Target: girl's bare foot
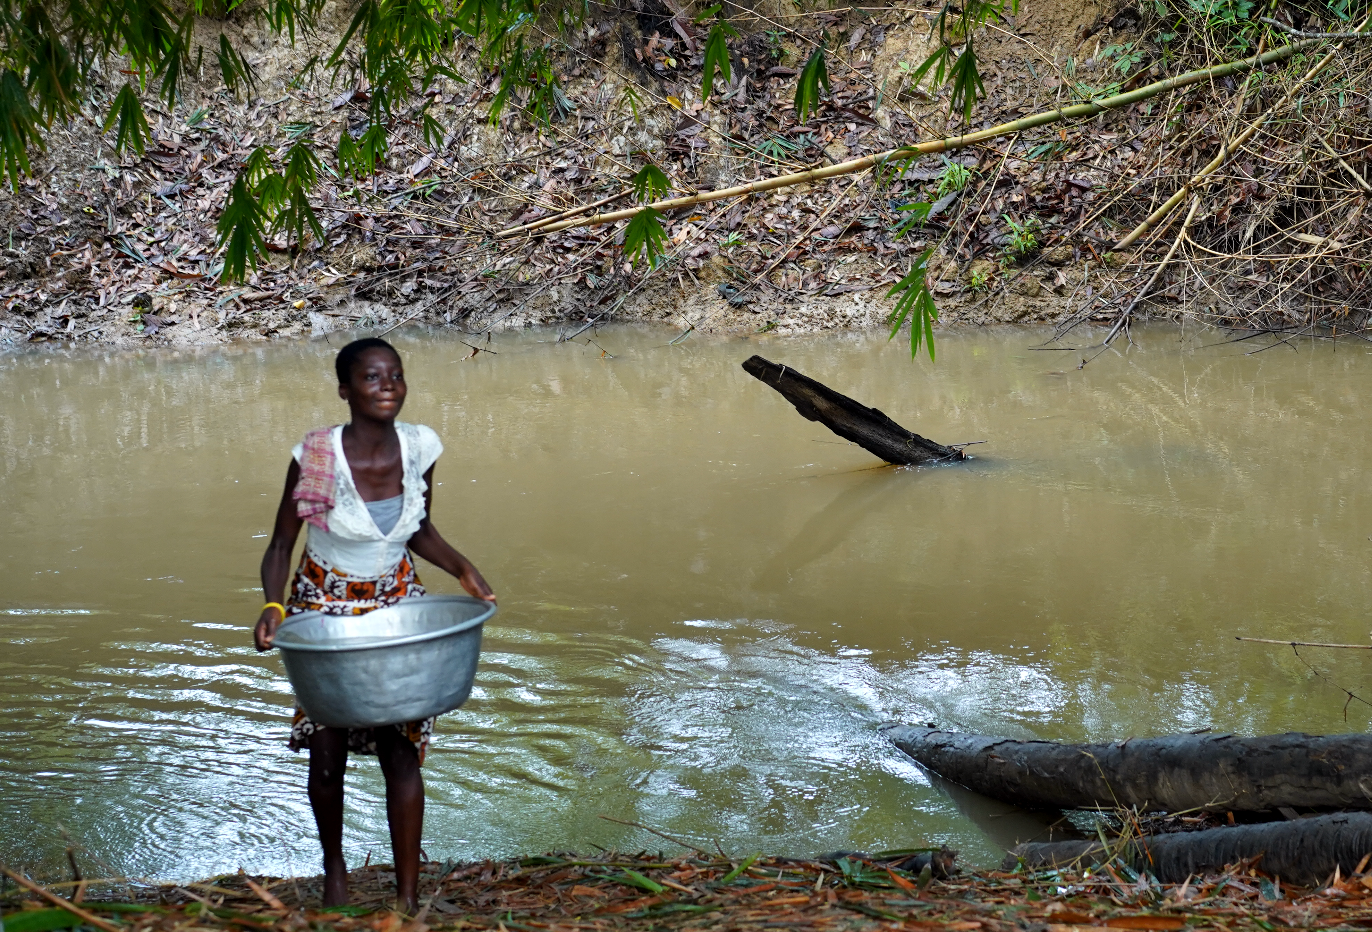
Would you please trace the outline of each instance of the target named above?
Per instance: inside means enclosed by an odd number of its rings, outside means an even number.
[[[323,902],[325,908],[348,904],[348,875],[345,863],[340,856],[336,862],[326,862]]]

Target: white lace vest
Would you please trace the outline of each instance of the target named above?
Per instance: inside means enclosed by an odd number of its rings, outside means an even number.
[[[309,524],[306,549],[315,561],[348,575],[364,579],[376,579],[393,570],[404,555],[410,538],[419,528],[425,514],[424,495],[428,488],[423,476],[439,457],[443,447],[438,435],[427,426],[395,422],[401,446],[404,500],[399,519],[390,532],[383,535],[377,527],[356,488],[342,444],[342,426],[334,427],[332,434],[335,462],[335,505],[326,515],[329,532]],[[296,445],[291,453],[300,462],[302,445]]]

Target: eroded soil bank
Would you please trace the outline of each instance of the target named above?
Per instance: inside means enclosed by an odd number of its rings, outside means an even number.
[[[362,185],[329,174],[314,198],[327,236],[296,251],[278,237],[269,262],[240,285],[220,283],[215,227],[234,177],[252,148],[307,137],[327,163],[339,133],[356,131],[365,117],[366,89],[303,67],[312,55],[327,53],[348,21],[349,8],[329,3],[323,29],[290,48],[243,18],[201,23],[206,43],[222,30],[246,50],[259,78],[247,100],[230,95],[207,66],[172,112],[148,103],[153,138],[145,155],[115,156],[99,99],[73,125],[57,128],[17,192],[0,192],[4,263],[0,275],[0,346],[44,342],[189,345],[320,333],[349,326],[377,333],[402,322],[444,323],[473,331],[530,324],[649,320],[709,332],[795,332],[874,327],[890,312],[886,293],[927,245],[951,227],[962,237],[930,266],[945,321],[1059,320],[1103,263],[1091,241],[1056,237],[1096,215],[1112,180],[1144,146],[1135,115],[1053,130],[1049,148],[1072,156],[1048,163],[1034,138],[917,162],[900,178],[880,184],[863,174],[668,215],[669,257],[656,272],[625,260],[622,223],[534,238],[494,239],[501,229],[600,200],[625,207],[628,178],[648,160],[663,166],[676,193],[710,189],[868,154],[958,130],[943,97],[912,88],[907,75],[928,52],[931,12],[902,6],[816,10],[775,0],[736,10],[732,79],[701,101],[702,34],[686,12],[649,0],[635,6],[597,5],[577,33],[557,38],[567,106],[553,123],[540,127],[512,106],[495,126],[486,119],[494,87],[474,48],[463,54],[465,82],[435,85],[431,110],[449,130],[441,147],[424,143],[416,121],[396,120],[386,169]],[[973,127],[1042,110],[1063,98],[1062,62],[1107,71],[1102,45],[1143,39],[1138,17],[1089,0],[1054,0],[1025,6],[1007,29],[988,33],[978,46],[988,93]],[[799,66],[827,36],[833,85],[819,113],[799,122],[792,103]],[[925,229],[897,237],[903,205],[917,200],[935,204]],[[108,90],[121,80],[113,63]]]

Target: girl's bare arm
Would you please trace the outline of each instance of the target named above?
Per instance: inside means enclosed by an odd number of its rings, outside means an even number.
[[[472,596],[494,602],[496,597],[490,587],[473,564],[442,537],[430,519],[433,491],[433,470],[431,466],[424,476],[428,489],[425,496],[425,516],[418,531],[410,538],[409,545],[413,552],[457,578],[465,590]]]
[[[284,491],[279,505],[272,536],[261,563],[264,602],[283,603],[290,570],[290,558],[303,523],[297,513],[292,494],[299,480],[300,466],[293,458],[287,472]],[[274,608],[264,608],[254,628],[254,642],[259,651],[270,649],[276,631],[283,619],[281,613]]]

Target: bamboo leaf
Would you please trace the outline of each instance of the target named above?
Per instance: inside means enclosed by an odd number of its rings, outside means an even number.
[[[662,224],[660,212],[650,207],[645,207],[632,218],[626,228],[623,247],[626,253],[630,255],[632,264],[637,267],[640,258],[646,257],[649,267],[656,268],[662,255],[667,251],[668,239]]]
[[[641,96],[634,88],[632,82],[626,82],[620,96],[617,109],[628,106],[636,123],[641,123],[640,108],[644,107]]]
[[[757,852],[744,859],[741,863],[722,878],[720,883],[728,883],[740,876],[755,862],[762,856],[761,852]]]
[[[423,115],[422,122],[423,136],[426,144],[430,149],[437,151],[441,149],[446,132],[442,125],[426,111]]]
[[[911,87],[918,87],[925,76],[931,69],[936,69],[932,84],[936,88],[942,85],[948,61],[952,55],[952,48],[947,45],[941,45],[932,53],[925,60],[911,75]]]
[[[297,142],[287,153],[285,168],[282,174],[282,203],[273,223],[273,233],[284,229],[297,246],[303,243],[307,231],[312,233],[317,242],[322,242],[325,236],[324,231],[308,199],[308,195],[317,183],[321,165],[313,150],[303,142]]]
[[[821,86],[827,92],[831,88],[825,60],[825,47],[823,43],[810,55],[798,79],[795,97],[796,120],[803,123],[808,119],[808,115],[817,111]]]
[[[355,141],[345,128],[340,134],[336,149],[335,158],[340,174],[353,176],[355,178],[361,177],[362,173],[359,168],[358,163],[360,152]]]
[[[151,133],[140,101],[132,86],[126,83],[114,98],[103,126],[103,131],[108,132],[117,122],[118,128],[115,146],[116,152],[124,152],[131,147],[141,155],[145,150],[146,139]]]
[[[54,930],[71,928],[82,923],[81,918],[63,909],[56,908],[10,912],[4,916],[4,932],[50,932]]]
[[[217,224],[217,245],[225,250],[221,281],[242,281],[249,263],[256,269],[259,258],[265,253],[263,234],[266,218],[249,185],[248,172],[246,166],[234,180],[225,209]]]
[[[918,202],[899,206],[897,211],[909,213],[909,216],[898,225],[893,232],[894,238],[901,238],[913,229],[923,226],[932,208],[932,204],[928,202]]]
[[[727,42],[727,36],[738,34],[723,20],[716,20],[709,33],[704,54],[702,84],[702,100],[708,99],[712,92],[716,71],[726,84],[731,80],[731,64]]]
[[[20,171],[29,172],[28,150],[31,145],[41,151],[44,143],[38,133],[37,121],[38,115],[32,106],[21,78],[13,69],[6,69],[0,76],[0,157],[3,161],[3,168],[9,175],[12,187],[18,189]]]
[[[624,884],[634,886],[654,894],[665,892],[666,887],[635,871],[626,868],[621,875],[614,878]]]
[[[666,175],[654,164],[649,162],[632,178],[632,184],[635,196],[641,203],[655,200],[667,194],[670,189],[670,183]]]
[[[233,47],[226,36],[221,32],[219,39],[219,47],[216,54],[223,81],[229,92],[236,95],[240,86],[250,93],[256,88],[256,75],[246,58]]]
[[[950,114],[961,107],[964,121],[970,121],[973,109],[978,100],[985,97],[985,89],[977,67],[977,61],[973,51],[973,43],[969,37],[964,47],[964,51],[957,58],[949,70],[949,75],[952,91],[950,98]]]
[[[911,325],[911,357],[916,357],[921,341],[925,342],[931,362],[935,357],[933,323],[938,319],[938,310],[927,284],[927,266],[933,252],[931,247],[918,257],[905,277],[893,286],[887,294],[888,298],[896,297],[896,304],[888,318],[892,330],[888,339],[894,339],[908,317]]]

